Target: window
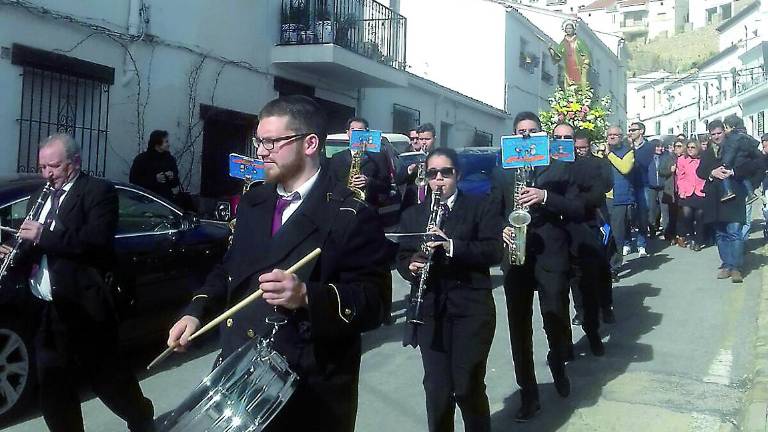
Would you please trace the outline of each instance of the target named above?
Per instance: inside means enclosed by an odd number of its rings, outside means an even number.
[[[29,198],[25,198],[9,204],[1,208],[0,209],[0,226],[18,229],[27,216],[27,207]],[[0,237],[4,241],[8,238],[9,234],[5,233],[0,233]]]
[[[420,111],[415,109],[397,104],[393,104],[393,123],[392,132],[397,133],[402,133],[407,135],[409,130],[416,128],[420,123]]]
[[[125,188],[118,188],[119,204],[119,217],[117,235],[129,235],[159,233],[164,233],[180,229],[181,225],[180,214],[175,210],[153,197],[149,195]]]
[[[519,66],[521,68],[529,72],[529,74],[533,74],[538,64],[539,60],[538,56],[531,54],[528,50],[528,42],[525,38],[520,38]]]
[[[655,133],[656,135],[660,135],[661,133],[661,123],[660,121],[656,121],[655,124]]]
[[[491,147],[493,144],[493,134],[479,130],[475,130],[473,141],[471,146],[476,147]]]
[[[690,128],[689,130],[691,134],[695,134],[696,132],[696,120],[691,120],[690,123]]]
[[[19,133],[17,172],[37,172],[37,152],[40,141],[53,133],[65,132],[73,135],[82,152],[82,169],[92,175],[105,176],[109,128],[109,109],[110,87],[114,80],[114,69],[59,54],[13,44],[11,63],[22,67],[20,112],[18,117]]]
[[[757,136],[762,136],[765,132],[764,116],[765,112],[764,111],[760,111],[757,115]]]
[[[642,97],[641,95],[642,107],[644,110],[646,107],[646,97],[644,94]]]
[[[688,122],[684,122],[682,126],[682,133],[686,136],[688,136],[689,135]]]

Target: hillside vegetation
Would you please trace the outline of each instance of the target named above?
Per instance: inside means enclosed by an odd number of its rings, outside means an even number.
[[[718,34],[715,30],[715,25],[677,34],[671,37],[658,37],[646,44],[642,41],[630,42],[627,47],[629,52],[628,65],[628,76],[641,75],[662,69],[674,73],[686,72],[718,52]]]

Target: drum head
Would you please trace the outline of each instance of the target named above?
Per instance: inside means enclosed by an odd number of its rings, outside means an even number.
[[[181,404],[162,419],[158,421],[157,430],[171,432],[260,432],[282,407],[294,391],[297,384],[297,376],[289,367],[284,357],[272,349],[261,338],[255,338],[235,352],[205,378]]]

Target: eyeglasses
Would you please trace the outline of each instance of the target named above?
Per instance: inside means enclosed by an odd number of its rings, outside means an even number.
[[[553,139],[558,140],[571,140],[573,139],[573,135],[553,135]]]
[[[636,128],[631,128],[627,130],[630,132],[635,132],[640,130],[642,129]]]
[[[287,145],[289,141],[308,136],[314,134],[314,132],[309,132],[307,133],[303,133],[273,138],[261,138],[255,137],[252,139],[254,146],[258,149],[263,147],[266,151],[273,151],[277,142],[286,141],[283,145]]]
[[[426,177],[429,179],[435,179],[438,173],[442,175],[443,178],[450,178],[454,176],[456,171],[454,167],[444,167],[439,169],[435,168],[431,168],[426,171]]]
[[[531,128],[529,129],[518,129],[517,132],[518,135],[522,135],[529,134],[538,133],[540,129],[536,128]]]

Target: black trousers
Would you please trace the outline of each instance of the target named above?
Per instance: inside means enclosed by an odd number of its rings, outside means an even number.
[[[535,373],[533,354],[532,327],[533,299],[534,291],[538,290],[539,304],[550,352],[550,361],[563,362],[572,346],[568,305],[568,271],[551,272],[535,267],[530,259],[522,266],[512,266],[506,271],[504,283],[511,345],[517,383],[520,388],[523,400],[538,400],[538,388]]]
[[[429,432],[453,432],[455,407],[459,405],[466,432],[491,432],[489,403],[486,393],[485,377],[487,361],[495,330],[495,308],[491,291],[470,289],[454,289],[439,296],[429,292],[424,301],[434,307],[434,314],[428,312],[431,307],[426,310],[425,323],[418,328],[418,339],[425,373],[423,381],[425,391]]]
[[[118,350],[116,325],[85,326],[73,329],[63,322],[55,306],[49,302],[37,301],[40,323],[34,342],[39,391],[40,407],[47,426],[51,432],[71,432],[84,431],[77,377],[82,373],[88,380],[94,392],[111,411],[127,422],[130,431],[150,430],[154,413],[151,401],[143,396],[137,379]]]
[[[609,308],[613,305],[611,273],[608,257],[608,248],[597,240],[602,236],[598,227],[594,226],[573,236],[572,240],[577,243],[575,254],[573,258],[572,272],[570,284],[574,300],[575,311],[583,316],[584,331],[592,330],[596,331],[599,327],[598,308]],[[577,238],[585,234],[590,238]]]

